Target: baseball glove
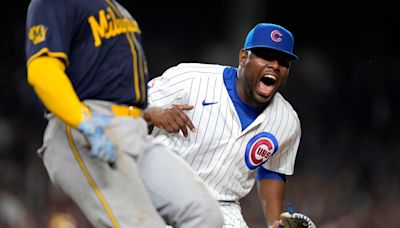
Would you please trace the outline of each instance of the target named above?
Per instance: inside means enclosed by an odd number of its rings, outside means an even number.
[[[284,228],[316,228],[316,227],[312,220],[303,214],[297,213],[296,213],[285,212],[280,215],[280,223],[279,227]]]

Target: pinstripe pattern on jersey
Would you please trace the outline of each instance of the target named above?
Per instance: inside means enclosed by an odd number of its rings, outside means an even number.
[[[158,140],[171,148],[189,163],[212,191],[218,200],[238,200],[249,193],[255,182],[255,172],[248,169],[244,161],[245,150],[248,143],[257,133],[266,132],[273,134],[279,142],[279,149],[263,166],[270,170],[288,175],[293,174],[295,158],[300,138],[300,123],[296,113],[288,102],[278,93],[274,97],[269,106],[257,117],[255,121],[242,131],[240,120],[223,82],[223,71],[226,66],[207,64],[187,63],[178,65],[169,69],[161,76],[154,79],[154,84],[149,90],[149,105],[167,106],[176,103],[194,105],[193,110],[185,111],[196,128],[197,134],[190,133],[186,139],[181,132],[176,134],[168,134],[163,130],[155,128],[152,134],[156,136],[156,140]],[[203,101],[217,103],[205,106],[201,105]]]
[[[241,209],[239,204],[235,203],[220,203],[220,208],[224,217],[224,223],[223,228],[248,228],[248,227],[241,213]]]

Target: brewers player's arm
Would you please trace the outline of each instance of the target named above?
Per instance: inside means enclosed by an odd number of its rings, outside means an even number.
[[[31,61],[27,67],[28,73],[28,82],[34,89],[40,99],[48,110],[61,119],[75,127],[77,127],[85,117],[90,115],[90,111],[79,99],[68,77],[65,73],[65,64],[60,59],[46,56],[41,56]]]
[[[193,132],[195,132],[195,128],[189,117],[185,114],[184,110],[190,110],[194,107],[190,105],[174,105],[164,108],[152,105],[144,110],[144,118],[148,123],[165,130],[169,133],[178,133],[180,129],[186,138],[188,135],[188,128]]]
[[[266,222],[269,226],[271,226],[280,219],[280,215],[283,211],[283,204],[285,192],[286,183],[282,180],[270,179],[263,179],[257,181],[257,185],[259,197],[260,198]]]

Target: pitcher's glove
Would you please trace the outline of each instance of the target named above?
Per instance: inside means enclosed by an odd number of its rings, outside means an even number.
[[[84,120],[79,124],[78,129],[85,135],[88,140],[91,147],[90,156],[94,157],[100,160],[107,162],[112,166],[114,166],[116,159],[117,155],[117,151],[116,147],[106,136],[103,128],[110,124],[110,119],[103,115],[93,113],[91,116]]]
[[[285,212],[280,215],[280,222],[279,227],[282,228],[316,228],[316,227],[312,220],[308,217],[300,213],[295,213]]]

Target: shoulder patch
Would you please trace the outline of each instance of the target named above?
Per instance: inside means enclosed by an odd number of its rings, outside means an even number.
[[[251,170],[253,170],[267,161],[278,149],[278,141],[277,141],[275,136],[269,133],[265,132],[262,132],[251,138],[246,147],[245,156],[245,162],[247,167]]]
[[[42,42],[46,39],[47,28],[43,25],[42,24],[40,25],[32,26],[29,30],[29,41],[30,39],[33,43],[35,45]]]

